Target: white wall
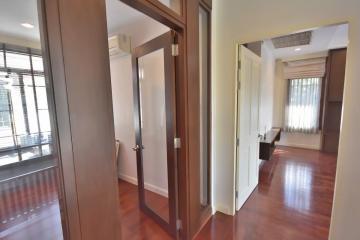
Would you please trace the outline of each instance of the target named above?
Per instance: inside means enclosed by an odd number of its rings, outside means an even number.
[[[135,136],[133,112],[134,112],[133,103],[133,88],[131,55],[125,56],[115,56],[110,58],[112,88],[115,136],[121,142],[118,161],[119,165],[118,172],[119,177],[134,184],[137,184],[136,158],[135,153],[132,149],[135,145]],[[168,31],[168,28],[146,17],[127,24],[118,29],[117,33],[125,34],[132,37],[132,47],[138,46]],[[166,162],[162,159],[148,158],[144,162],[145,188],[149,189],[162,195],[167,197],[167,181]],[[157,155],[154,149],[161,149],[163,144],[157,147],[151,146],[147,142],[146,151],[146,157]],[[154,65],[158,61],[162,61],[162,59],[154,60]]]
[[[0,43],[6,43],[21,46],[37,49],[41,49],[41,45],[40,41],[35,41],[27,39],[10,36],[4,35],[0,35]]]
[[[137,177],[136,166],[136,159],[135,152],[131,150],[135,145],[135,138],[133,110],[133,98],[132,75],[132,70],[131,55],[121,57],[117,56],[110,58],[111,79],[112,85],[113,109],[114,117],[115,135],[116,139],[120,140],[120,145],[118,161],[119,166],[118,169],[118,173],[120,177],[129,178],[136,182]]]
[[[263,134],[267,131],[272,128],[273,124],[273,109],[274,103],[275,69],[275,59],[273,55],[266,42],[264,42],[261,47],[261,69],[260,92],[260,97],[259,120],[259,133]]]
[[[321,149],[321,134],[312,134],[296,133],[282,132],[280,141],[276,143],[277,145],[284,146],[302,148],[308,149],[319,150]]]
[[[335,197],[330,239],[358,239],[360,232],[358,225],[360,218],[360,189],[356,185],[360,180],[360,162],[357,158],[360,154],[357,138],[360,134],[360,129],[357,125],[360,121],[360,109],[358,104],[360,100],[360,83],[358,79],[360,75],[358,64],[360,60],[360,1],[356,0],[320,0],[309,3],[302,0],[294,0],[290,1],[280,0],[264,1],[214,0],[213,5],[213,85],[213,107],[212,111],[213,123],[213,203],[215,210],[224,209],[227,214],[234,214],[235,205],[234,200],[235,173],[234,162],[234,139],[235,129],[234,125],[235,111],[235,46],[236,42],[244,43],[286,34],[300,30],[348,21],[350,25],[350,41],[348,49],[343,116],[338,159]]]

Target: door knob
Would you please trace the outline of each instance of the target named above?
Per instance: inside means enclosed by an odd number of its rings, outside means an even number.
[[[144,149],[144,146],[141,146],[141,147],[138,145],[137,145],[131,149],[134,151],[137,151],[141,149]]]
[[[140,150],[140,146],[138,145],[137,145],[131,149],[133,149],[133,151],[137,151]]]

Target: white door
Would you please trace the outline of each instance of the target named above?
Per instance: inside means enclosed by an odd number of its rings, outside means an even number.
[[[237,111],[237,133],[236,166],[236,189],[237,193],[236,200],[236,210],[240,209],[257,185],[258,184],[259,164],[259,140],[258,136],[259,120],[259,87],[261,72],[261,58],[256,55],[245,47],[241,45],[238,48],[238,64],[239,64],[237,77],[238,77]]]

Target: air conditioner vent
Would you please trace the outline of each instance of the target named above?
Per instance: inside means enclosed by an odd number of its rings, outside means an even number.
[[[284,36],[278,37],[271,39],[273,44],[276,49],[281,48],[293,47],[297,46],[308,45],[311,43],[312,33],[311,31],[306,31],[308,32],[304,32],[292,34]]]

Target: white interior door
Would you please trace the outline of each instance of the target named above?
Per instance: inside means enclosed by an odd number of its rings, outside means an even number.
[[[238,61],[239,65],[238,72],[237,117],[237,133],[236,166],[237,170],[236,179],[236,210],[240,209],[257,185],[258,184],[259,164],[259,140],[258,136],[259,120],[259,87],[261,72],[261,58],[256,55],[245,47],[241,45],[238,48]]]

